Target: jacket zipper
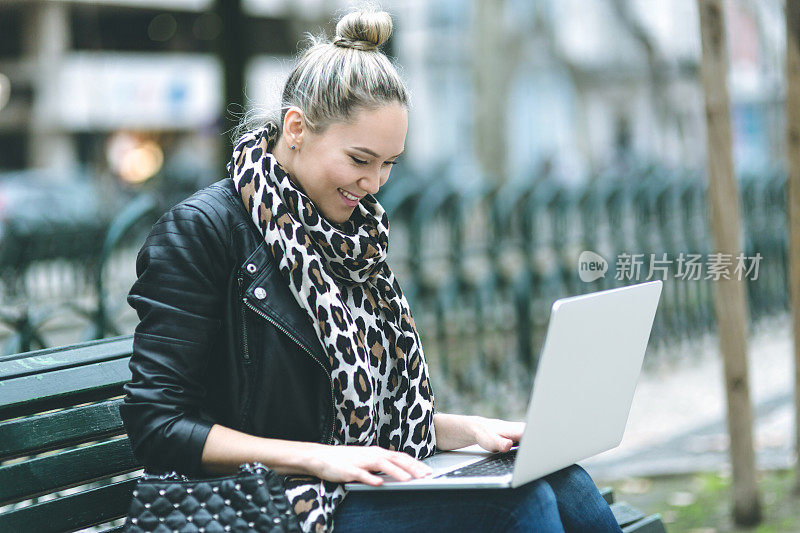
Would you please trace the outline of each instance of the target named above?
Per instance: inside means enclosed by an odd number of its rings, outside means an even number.
[[[317,363],[326,375],[330,384],[331,414],[331,427],[333,424],[335,419],[334,406],[333,385],[331,375],[319,361],[314,357],[312,353],[287,331],[275,321],[263,312],[251,304],[246,297],[242,297],[243,303],[249,308],[266,320],[282,332],[293,341]],[[332,441],[333,426],[331,428],[326,443],[330,444]]]
[[[241,326],[243,338],[243,357],[246,364],[250,364],[251,361],[248,348],[247,333],[245,322],[245,314],[243,308],[240,314],[241,322]],[[238,277],[237,279],[238,281],[239,291],[243,296],[242,289],[243,277]]]

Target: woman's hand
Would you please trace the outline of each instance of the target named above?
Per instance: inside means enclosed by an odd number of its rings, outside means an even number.
[[[442,413],[435,413],[434,418],[437,448],[444,450],[452,450],[477,444],[488,451],[508,451],[514,443],[519,441],[525,428],[525,422],[513,422],[477,416],[472,416]]]
[[[317,445],[312,449],[309,459],[309,466],[312,474],[322,479],[338,482],[348,482],[352,481],[361,482],[371,485],[381,485],[384,480],[372,473],[380,471],[385,473],[400,481],[406,481],[414,477],[419,478],[431,473],[431,468],[404,452],[393,451],[377,446],[333,445]]]
[[[515,422],[475,416],[471,418],[471,428],[478,445],[489,451],[496,452],[505,452],[509,450],[515,442],[519,442],[526,426],[525,422]]]

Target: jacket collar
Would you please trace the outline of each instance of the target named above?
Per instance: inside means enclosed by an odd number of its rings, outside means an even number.
[[[276,266],[265,242],[259,237],[261,242],[245,262],[240,265],[238,276],[243,279],[242,287],[244,291],[243,296],[248,304],[268,316],[268,320],[272,321],[310,353],[326,370],[330,371],[329,361],[313,327],[310,317],[299,305]]]

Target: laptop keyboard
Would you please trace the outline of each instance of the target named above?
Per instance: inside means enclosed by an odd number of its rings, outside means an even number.
[[[435,477],[438,478],[500,476],[512,473],[516,456],[517,448],[510,450],[510,451],[490,456],[480,461],[450,472]]]

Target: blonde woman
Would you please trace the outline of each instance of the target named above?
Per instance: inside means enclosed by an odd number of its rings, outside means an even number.
[[[317,40],[304,52],[285,84],[281,114],[240,136],[228,167],[230,176],[202,190],[165,213],[154,226],[137,259],[137,279],[127,299],[139,314],[130,366],[133,374],[121,412],[137,458],[152,471],[176,470],[190,475],[231,472],[243,462],[259,461],[284,476],[287,496],[304,531],[357,531],[620,531],[615,519],[586,472],[576,465],[516,489],[345,494],[344,481],[380,484],[379,470],[401,480],[427,475],[429,468],[419,461],[435,452],[477,444],[490,451],[507,451],[522,435],[524,423],[436,412],[423,349],[407,301],[387,262],[388,216],[374,197],[404,150],[408,119],[409,93],[394,67],[378,48],[392,32],[392,20],[386,12],[368,9],[349,13],[338,22],[334,41]]]

